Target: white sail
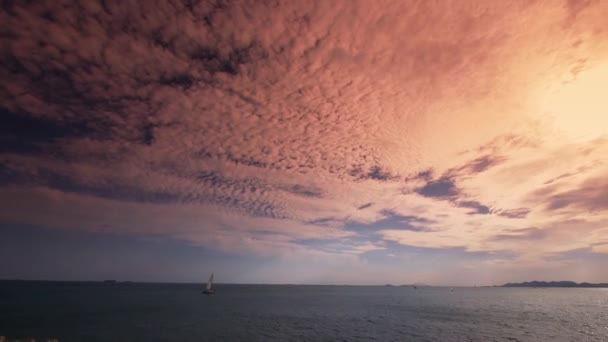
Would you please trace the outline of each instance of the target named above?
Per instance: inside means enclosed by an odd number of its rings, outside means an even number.
[[[210,276],[210,277],[207,283],[206,290],[208,291],[212,289],[213,279],[214,276],[212,272]]]

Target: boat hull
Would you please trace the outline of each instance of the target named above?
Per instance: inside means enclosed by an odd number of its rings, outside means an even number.
[[[213,290],[205,290],[204,289],[203,294],[211,295],[209,294],[213,294],[216,292]]]

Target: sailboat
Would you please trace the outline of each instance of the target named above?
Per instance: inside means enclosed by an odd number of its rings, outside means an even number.
[[[211,273],[205,289],[203,290],[203,294],[213,294],[215,293],[215,289],[213,287],[213,280],[214,276],[213,273]]]

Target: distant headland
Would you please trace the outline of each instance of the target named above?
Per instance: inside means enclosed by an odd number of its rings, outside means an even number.
[[[544,281],[529,281],[531,282],[515,283],[508,283],[501,286],[504,287],[556,287],[579,288],[608,288],[608,283],[589,283],[585,282],[581,283],[577,283],[572,281],[552,281],[548,282]]]

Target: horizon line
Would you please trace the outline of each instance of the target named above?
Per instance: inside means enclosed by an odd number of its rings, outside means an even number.
[[[448,287],[468,288],[483,287],[504,287],[509,284],[518,284],[538,282],[544,282],[548,283],[555,282],[572,282],[578,284],[584,284],[599,285],[608,284],[608,282],[588,282],[586,281],[578,282],[570,280],[529,280],[520,282],[506,282],[503,284],[481,285],[435,285],[423,283],[409,283],[395,284],[391,283],[377,284],[357,284],[335,283],[322,284],[314,283],[262,283],[230,282],[216,282],[216,284],[227,285],[259,285],[282,286],[331,286],[370,287],[374,286],[383,287]],[[31,279],[9,278],[0,278],[0,282],[35,282],[90,283],[116,283],[155,284],[190,285],[198,285],[205,284],[206,281],[195,282],[177,281],[151,281],[129,280],[106,279],[100,280],[76,280],[54,279]]]
[[[486,287],[501,286],[499,285],[435,285],[419,283],[399,284],[386,283],[382,284],[357,284],[335,283],[328,284],[310,283],[266,283],[216,282],[216,284],[229,285],[273,285],[304,286],[354,286],[369,287],[373,286],[392,287],[408,286],[427,287]],[[193,282],[183,282],[177,281],[173,282],[169,281],[149,281],[127,280],[108,279],[100,280],[73,280],[51,279],[31,279],[9,278],[0,278],[0,282],[53,282],[76,283],[127,283],[150,284],[175,284],[192,285],[205,284],[207,281]]]

